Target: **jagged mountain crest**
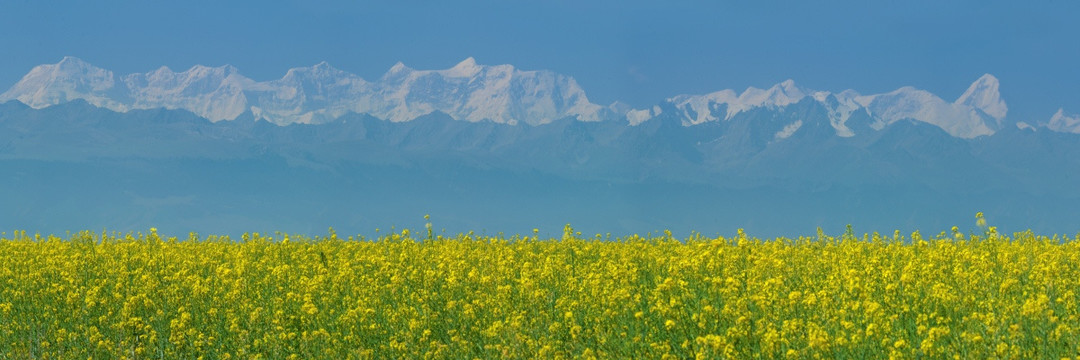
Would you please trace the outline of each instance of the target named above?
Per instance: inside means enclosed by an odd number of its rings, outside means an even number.
[[[988,73],[978,78],[954,101],[947,101],[927,91],[908,86],[887,93],[864,95],[850,89],[836,93],[802,88],[789,79],[765,89],[750,87],[741,92],[722,90],[702,95],[677,95],[651,107],[637,109],[617,102],[609,106],[594,105],[572,77],[542,70],[521,70],[509,65],[481,65],[471,56],[444,70],[415,70],[398,61],[380,78],[371,82],[323,62],[307,67],[292,68],[280,79],[258,82],[244,76],[234,66],[198,66],[179,72],[163,67],[147,72],[120,76],[69,55],[55,64],[38,65],[0,96],[0,102],[15,100],[38,109],[79,99],[99,107],[121,112],[158,108],[187,110],[212,121],[232,120],[247,112],[255,118],[280,125],[296,123],[322,124],[355,112],[395,122],[409,121],[433,113],[444,113],[454,119],[472,122],[489,121],[497,123],[539,125],[567,118],[582,121],[617,120],[635,126],[657,117],[676,117],[683,126],[693,126],[715,121],[726,121],[758,107],[780,111],[809,98],[824,106],[826,118],[838,137],[851,137],[860,134],[847,124],[852,115],[869,118],[869,127],[860,131],[878,131],[902,119],[933,124],[955,137],[970,138],[992,134],[1003,128],[1009,107],[1001,97],[999,79]],[[1074,132],[1070,116],[1059,111],[1049,122],[1039,122],[1052,131]],[[800,130],[794,124],[777,139],[784,139]]]
[[[382,78],[376,87],[378,101],[369,113],[395,122],[408,121],[435,111],[447,113],[456,119],[474,122],[486,120],[510,124],[523,123],[533,125],[545,124],[562,118],[571,117],[584,121],[600,120],[603,107],[591,103],[573,78],[547,71],[527,71],[519,70],[510,65],[480,66],[471,56],[447,70],[414,70],[398,62]]]
[[[232,120],[247,110],[244,89],[255,82],[241,75],[235,67],[229,65],[216,67],[196,65],[184,72],[175,72],[165,67],[143,74],[131,74],[123,77],[129,101],[126,105],[126,109],[144,109],[159,108],[188,110],[211,121]]]
[[[990,74],[984,74],[972,84],[968,88],[955,102],[956,104],[973,107],[981,110],[988,115],[999,121],[1005,118],[1008,110],[1007,105],[1001,97],[999,91],[999,80],[994,76]]]
[[[680,95],[667,100],[681,115],[685,125],[695,125],[711,121],[728,120],[743,112],[758,108],[781,108],[789,106],[809,97],[822,104],[827,110],[827,117],[837,136],[848,137],[858,135],[845,124],[854,112],[863,110],[873,118],[872,129],[879,130],[901,120],[912,120],[929,123],[939,127],[955,137],[968,138],[992,134],[1000,127],[1008,109],[998,93],[998,81],[994,76],[987,74],[975,81],[957,101],[949,102],[927,91],[908,86],[883,94],[862,95],[852,90],[847,90],[837,93],[807,90],[796,86],[793,80],[787,80],[767,89],[749,88],[737,96],[734,90],[723,90],[703,95]],[[627,119],[632,123],[641,123],[645,113],[633,111],[634,119]],[[799,128],[793,125],[792,130],[783,134],[789,135]]]
[[[992,134],[996,129],[983,117],[970,107],[948,102],[927,91],[910,87],[904,87],[892,92],[861,98],[869,112],[879,121],[877,127],[908,119],[936,125],[955,137],[968,138]]]
[[[738,94],[733,90],[727,89],[703,95],[681,95],[670,98],[666,101],[674,104],[683,112],[685,125],[695,125],[710,121],[723,120],[729,120],[740,112],[759,107],[781,107],[796,103],[807,96],[807,91],[795,85],[794,80],[788,79],[767,89],[762,89],[751,87]]]
[[[315,124],[329,122],[353,111],[355,107],[363,105],[362,101],[371,91],[371,84],[358,76],[336,68],[324,61],[310,67],[298,67],[289,69],[281,79],[252,84],[245,88],[245,94],[250,100],[250,110],[257,119],[263,119],[278,124],[301,123]],[[341,99],[357,99],[352,104]]]
[[[78,99],[83,99],[96,106],[108,108],[117,111],[126,111],[126,107],[114,98],[121,94],[116,93],[117,78],[112,72],[92,65],[74,57],[68,56],[55,64],[46,64],[37,66],[30,70],[22,79],[6,92],[0,95],[0,101],[17,100],[34,108],[41,108]]]
[[[457,77],[471,77],[475,76],[485,68],[478,65],[473,57],[468,57],[451,68],[447,70],[440,71],[444,76]]]
[[[208,67],[199,65],[183,72],[175,72],[166,67],[142,74],[132,74],[119,78],[111,72],[93,66],[74,57],[67,57],[57,64],[37,66],[12,88],[0,95],[0,101],[16,100],[40,108],[80,99],[97,106],[120,112],[150,108],[184,109],[213,121],[231,120],[249,111],[257,118],[281,125],[295,123],[320,123],[331,121],[348,113],[364,113],[392,121],[408,121],[433,112],[443,112],[458,120],[537,125],[564,118],[591,121],[601,120],[611,111],[590,102],[584,92],[572,78],[548,71],[521,71],[509,65],[480,65],[471,57],[446,70],[414,70],[398,62],[379,81],[370,82],[322,62],[311,67],[290,69],[283,78],[259,83],[243,76],[232,66]]]

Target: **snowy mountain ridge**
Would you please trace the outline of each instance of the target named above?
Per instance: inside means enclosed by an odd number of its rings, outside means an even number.
[[[937,125],[955,137],[968,138],[991,134],[1000,128],[1008,107],[1000,97],[998,79],[989,73],[976,80],[960,98],[951,103],[929,92],[908,86],[883,94],[862,95],[851,89],[838,93],[808,90],[797,86],[789,79],[768,89],[760,89],[751,87],[739,94],[732,90],[723,90],[703,95],[680,95],[666,100],[680,110],[684,125],[695,125],[710,121],[729,120],[737,114],[750,109],[763,107],[780,108],[799,102],[808,97],[821,104],[829,111],[829,120],[838,136],[846,137],[855,136],[854,132],[846,126],[846,122],[853,113],[861,109],[866,111],[876,121],[873,126],[876,131],[899,120],[910,119]],[[637,118],[631,119],[631,123],[639,123],[648,120],[639,114]]]
[[[290,69],[283,78],[259,83],[242,75],[232,66],[210,67],[198,65],[179,73],[165,67],[150,72],[119,76],[74,57],[66,57],[58,63],[37,66],[0,97],[0,102],[17,100],[37,109],[79,99],[96,106],[120,112],[158,108],[187,110],[212,121],[231,120],[250,110],[256,117],[280,125],[295,123],[326,123],[350,112],[365,113],[395,122],[406,121],[437,111],[443,112],[458,120],[537,125],[568,117],[584,121],[599,121],[608,109],[589,102],[584,92],[572,78],[548,71],[521,71],[509,65],[483,66],[470,57],[448,70],[412,70],[399,62],[377,82],[370,82],[322,62],[311,67]]]
[[[446,113],[453,119],[473,122],[486,121],[514,125],[518,124],[539,125],[566,118],[582,121],[616,120],[635,126],[660,116],[676,116],[685,127],[731,119],[742,112],[762,108],[781,110],[803,101],[815,101],[826,109],[829,123],[837,136],[849,137],[858,135],[846,123],[856,112],[871,117],[871,128],[876,131],[903,119],[934,124],[955,137],[970,138],[992,134],[1002,128],[1009,108],[999,94],[999,79],[987,73],[979,78],[952,103],[930,92],[907,86],[887,93],[863,95],[851,89],[836,93],[801,88],[789,79],[766,89],[750,87],[740,93],[729,89],[698,95],[677,95],[649,108],[636,109],[618,102],[608,106],[593,104],[572,77],[543,70],[521,70],[509,65],[480,65],[471,56],[447,70],[415,70],[399,62],[373,82],[323,63],[291,69],[280,79],[259,82],[244,76],[233,66],[210,67],[199,65],[178,73],[164,66],[154,71],[120,76],[74,57],[65,57],[59,63],[36,66],[17,83],[0,96],[0,102],[16,100],[37,109],[81,99],[95,106],[120,112],[158,108],[187,110],[212,121],[232,120],[249,111],[255,118],[283,126],[294,123],[316,124],[329,122],[350,113],[368,114],[392,122],[406,122],[434,112]],[[1045,126],[1054,131],[1071,132],[1080,131],[1074,119],[1060,112]],[[776,137],[782,140],[800,129],[794,122]]]

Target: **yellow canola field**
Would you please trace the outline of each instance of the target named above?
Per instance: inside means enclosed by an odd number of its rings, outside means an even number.
[[[932,237],[869,234],[762,240],[749,238],[741,232],[733,238],[655,236],[606,239],[580,236],[567,226],[563,238],[541,239],[535,236],[491,237],[467,234],[451,237],[397,233],[373,240],[343,239],[334,234],[315,238],[252,234],[239,239],[220,237],[161,238],[154,229],[146,234],[76,234],[67,239],[17,234],[0,242],[0,359],[147,358],[265,359],[427,358],[436,359],[506,358],[1060,358],[1080,355],[1080,240],[1019,233],[1007,238],[992,228],[981,234],[942,233]]]

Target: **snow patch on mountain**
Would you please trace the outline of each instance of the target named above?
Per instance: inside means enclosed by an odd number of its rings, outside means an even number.
[[[626,112],[625,116],[630,126],[634,126],[638,125],[652,118],[661,114],[662,110],[657,104],[650,109],[634,110],[630,110]]]
[[[777,132],[774,136],[774,140],[780,140],[785,139],[793,135],[803,124],[802,120],[799,120],[787,125],[781,130]]]
[[[1060,107],[1059,109],[1051,118],[1049,122],[1046,126],[1050,130],[1058,132],[1080,133],[1080,115],[1067,113]]]
[[[679,95],[667,100],[681,110],[686,125],[695,125],[710,121],[717,121],[722,115],[724,120],[729,120],[737,114],[752,109],[762,107],[783,107],[797,102],[807,96],[807,92],[795,85],[793,80],[789,79],[768,89],[761,89],[753,87],[748,88],[738,95],[732,90],[723,90],[703,95]]]
[[[794,81],[789,79],[767,89],[749,88],[739,94],[732,90],[723,90],[703,95],[680,95],[666,100],[680,110],[685,125],[695,125],[710,121],[729,120],[738,114],[756,108],[779,108],[789,106],[809,97],[822,104],[828,111],[830,123],[838,135],[844,137],[855,136],[854,132],[845,123],[856,110],[863,107],[858,101],[860,94],[849,89],[836,95],[826,91],[813,91],[804,89],[795,85]],[[635,121],[639,122],[644,121],[639,117]]]
[[[721,112],[725,119],[728,118],[726,110],[721,111],[721,106],[725,107],[738,101],[738,97],[733,90],[723,90],[703,95],[681,95],[668,99],[680,111],[685,123],[691,125],[701,124],[705,122],[718,120],[720,118],[713,112]],[[645,120],[638,119],[638,123]]]
[[[813,93],[813,98],[827,109],[829,118],[830,124],[836,131],[837,135],[843,137],[851,137],[855,135],[854,131],[847,127],[846,123],[853,113],[857,110],[863,107],[856,99],[861,96],[853,90],[846,90],[836,95],[826,91],[818,91]]]

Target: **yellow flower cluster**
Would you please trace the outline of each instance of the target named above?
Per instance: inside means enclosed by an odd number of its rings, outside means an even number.
[[[222,359],[357,358],[885,358],[1062,358],[1080,355],[1080,239],[1037,236],[1029,232],[1005,236],[992,229],[981,234],[942,233],[934,237],[844,233],[838,237],[758,240],[741,233],[731,238],[695,235],[679,241],[667,233],[660,237],[584,238],[568,226],[561,238],[475,236],[471,233],[445,238],[428,231],[424,239],[402,232],[375,239],[299,236],[247,234],[240,239],[216,237],[161,238],[154,229],[145,234],[75,234],[68,238],[29,236],[23,231],[0,240],[0,358],[218,358]]]

